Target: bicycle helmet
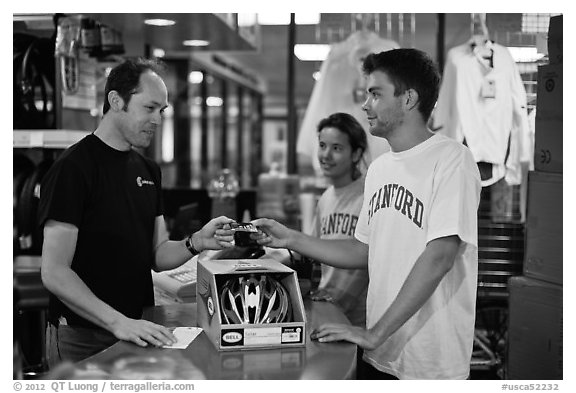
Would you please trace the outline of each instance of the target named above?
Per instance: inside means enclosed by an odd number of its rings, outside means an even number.
[[[252,274],[235,277],[227,280],[222,287],[220,300],[221,306],[221,313],[223,316],[223,323],[230,324],[264,324],[284,322],[289,322],[291,318],[291,308],[290,299],[287,291],[279,281],[265,274]]]

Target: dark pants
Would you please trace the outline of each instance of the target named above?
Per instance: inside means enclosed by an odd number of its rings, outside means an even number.
[[[85,359],[109,347],[118,341],[116,337],[108,331],[101,329],[93,329],[81,327],[73,327],[66,325],[61,325],[57,327],[51,323],[48,323],[46,335],[46,350],[48,363],[51,368],[66,360],[74,363]]]
[[[364,352],[362,348],[357,347],[357,371],[356,380],[398,380],[398,378],[390,374],[382,372],[378,370],[371,365],[365,362],[362,358]]]

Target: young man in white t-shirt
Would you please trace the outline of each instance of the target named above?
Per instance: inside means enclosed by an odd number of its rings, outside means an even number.
[[[357,344],[364,352],[358,371],[358,378],[375,379],[464,379],[468,378],[473,344],[477,274],[477,211],[481,189],[479,172],[469,150],[460,143],[431,132],[426,125],[438,96],[440,78],[436,67],[426,54],[416,49],[397,49],[367,56],[362,66],[367,78],[367,98],[363,106],[369,121],[371,134],[388,140],[392,151],[383,154],[370,165],[366,178],[364,200],[354,239],[344,240],[321,240],[291,230],[272,220],[260,219],[253,222],[261,231],[258,242],[269,247],[286,247],[332,266],[354,268],[368,265],[370,279],[367,300],[367,329],[349,325],[325,324],[312,332],[311,337],[321,342],[348,341]]]

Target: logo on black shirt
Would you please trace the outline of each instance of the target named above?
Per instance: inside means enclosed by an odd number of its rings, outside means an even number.
[[[138,176],[136,179],[136,181],[139,187],[141,187],[144,185],[155,185],[153,181],[142,179],[142,177]]]

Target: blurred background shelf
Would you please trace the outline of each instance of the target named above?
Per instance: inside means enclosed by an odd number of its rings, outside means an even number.
[[[48,148],[63,149],[67,148],[80,140],[90,132],[78,130],[35,129],[33,130],[13,130],[13,148]]]

